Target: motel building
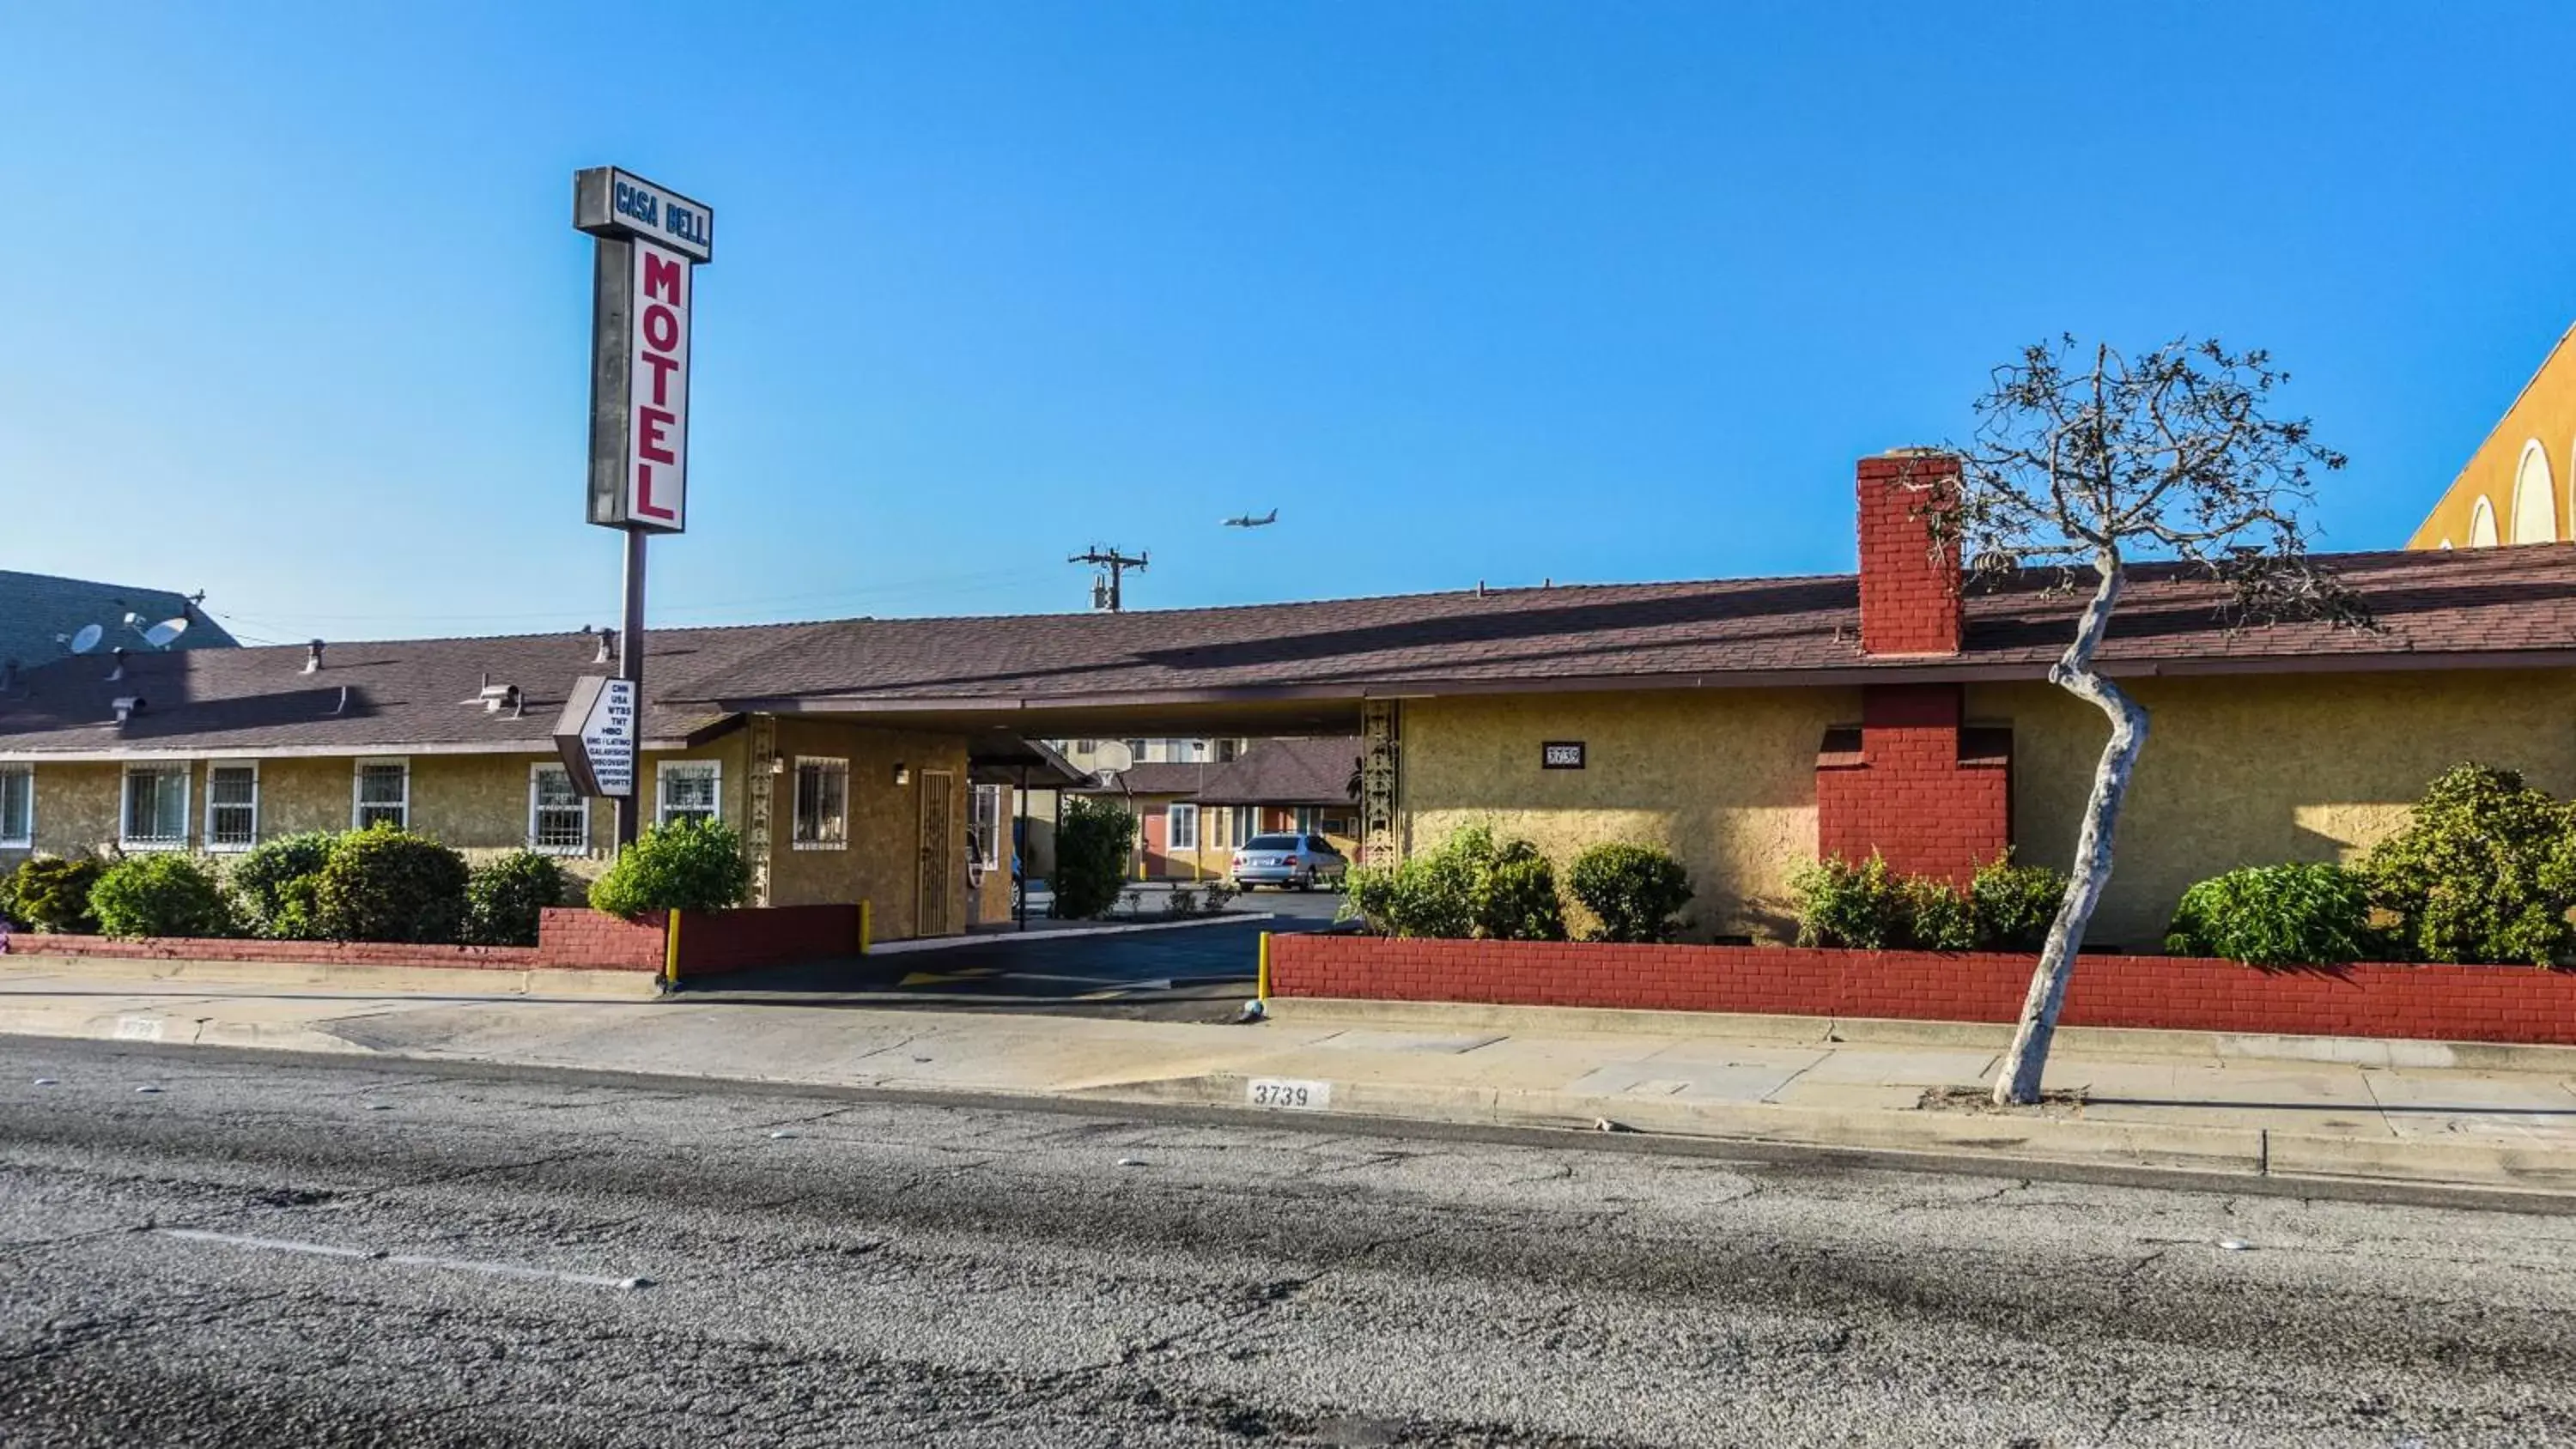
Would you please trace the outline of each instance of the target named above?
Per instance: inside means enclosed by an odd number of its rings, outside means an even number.
[[[1821,853],[1882,854],[1900,870],[1960,874],[2004,851],[2064,867],[2105,729],[2095,712],[2044,681],[2082,603],[2033,575],[1968,586],[1932,561],[1892,480],[1909,459],[1860,461],[1855,496],[1862,575],[1465,591],[1226,608],[1018,617],[868,620],[653,633],[638,778],[650,820],[712,813],[742,831],[760,905],[870,901],[881,939],[965,930],[968,832],[994,854],[1021,790],[1089,783],[1031,740],[1142,737],[1344,739],[1362,788],[1339,807],[1361,860],[1392,860],[1475,820],[1535,841],[1560,863],[1605,839],[1663,844],[1692,871],[1694,938],[1786,940],[1789,875]],[[2151,952],[2186,885],[2239,864],[2351,858],[2393,829],[2437,772],[2466,759],[2510,767],[2564,797],[2576,784],[2576,548],[2560,546],[2353,553],[2331,559],[2381,621],[2376,633],[2297,624],[2230,632],[2216,585],[2167,569],[2140,567],[2099,659],[2155,714],[2095,942]],[[236,851],[279,833],[393,821],[473,853],[532,845],[593,871],[609,852],[609,810],[572,794],[548,735],[577,679],[615,670],[613,639],[571,634],[67,656],[17,672],[0,694],[0,867],[33,852]],[[982,914],[999,916],[1008,892],[985,891]]]

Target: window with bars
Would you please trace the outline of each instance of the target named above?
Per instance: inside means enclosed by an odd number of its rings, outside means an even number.
[[[1195,851],[1198,847],[1198,809],[1193,805],[1176,803],[1167,807],[1167,849],[1173,851]]]
[[[536,765],[531,770],[528,839],[530,848],[547,853],[578,853],[586,850],[589,842],[588,799],[577,793],[567,769],[558,765]]]
[[[791,847],[798,849],[840,849],[846,845],[849,763],[844,759],[798,757],[795,763],[794,808]]]
[[[188,844],[188,793],[190,770],[186,764],[129,765],[125,773],[119,845],[132,850],[181,849]]]
[[[408,827],[408,763],[404,760],[365,760],[359,762],[356,769],[352,823],[354,828],[363,829],[379,824],[388,824],[400,830]]]
[[[33,841],[34,778],[32,766],[0,766],[0,846],[19,847],[31,846]]]
[[[258,768],[255,763],[217,764],[209,766],[204,846],[210,851],[246,851],[258,842]]]
[[[662,762],[657,769],[658,808],[657,821],[664,824],[683,819],[716,820],[720,814],[720,763],[715,761]]]
[[[1004,786],[996,784],[973,785],[972,811],[974,835],[981,864],[989,869],[998,868],[1001,863],[1002,841],[1006,838],[1003,803]]]

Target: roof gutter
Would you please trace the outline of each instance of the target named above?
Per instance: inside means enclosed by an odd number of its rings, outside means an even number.
[[[1965,683],[2045,680],[2052,661],[1967,662],[1952,657],[1800,669],[1557,676],[1542,678],[1435,678],[1063,695],[911,696],[828,695],[723,699],[714,703],[726,711],[842,715],[973,712],[1003,715],[1025,712],[1270,702],[1395,700],[1453,695],[1590,693],[1661,690],[1829,687],[1884,683]],[[2115,678],[2133,678],[2576,668],[2576,648],[2519,650],[2342,652],[2222,658],[2103,661],[2102,672]]]

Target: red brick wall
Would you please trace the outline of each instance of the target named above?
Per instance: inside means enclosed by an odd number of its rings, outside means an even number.
[[[660,971],[665,963],[664,912],[648,912],[633,922],[585,907],[546,908],[541,915],[537,965],[560,968],[639,968]]]
[[[1958,464],[1955,459],[1933,456],[1865,458],[1858,463],[1857,492],[1861,648],[1867,654],[1956,654],[1962,648],[1963,624],[1958,553],[1954,548],[1934,560],[1925,512],[1956,493]]]
[[[101,958],[450,967],[468,969],[524,970],[540,965],[538,948],[144,937],[130,938],[16,933],[10,940],[10,954]]]
[[[1966,764],[1958,758],[1962,692],[1955,685],[1876,685],[1865,687],[1862,763],[1820,765],[1816,774],[1820,855],[1859,862],[1876,850],[1900,873],[1939,876],[1964,884],[1978,865],[2000,856],[2010,845],[2009,767],[2001,761]]]
[[[2017,1014],[2035,963],[2027,956],[1823,950],[1777,947],[1650,946],[1415,940],[1286,933],[1270,941],[1271,993],[1278,995],[2009,1023]],[[2576,1045],[2576,974],[2521,967],[2368,964],[2309,970],[2266,970],[2208,958],[2082,957],[2065,1001],[2064,1025]]]
[[[459,946],[368,942],[318,942],[238,939],[124,938],[18,933],[11,938],[11,954],[83,957],[336,965],[381,965],[507,970],[546,969],[663,969],[663,923],[658,913],[636,923],[583,908],[548,908],[541,917],[540,944],[534,947]]]
[[[771,966],[854,956],[859,951],[859,907],[854,904],[822,904],[805,906],[680,913],[677,964],[681,980]]]

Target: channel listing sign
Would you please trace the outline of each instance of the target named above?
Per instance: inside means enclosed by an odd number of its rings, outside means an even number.
[[[553,740],[577,791],[580,795],[629,798],[633,795],[638,732],[637,685],[630,680],[585,675],[577,680],[553,731]]]
[[[595,168],[576,176],[576,226],[599,237],[594,282],[594,330],[589,520],[603,526],[662,533],[682,533],[686,525],[690,360],[695,266],[711,257],[712,216],[704,206],[612,168]]]

